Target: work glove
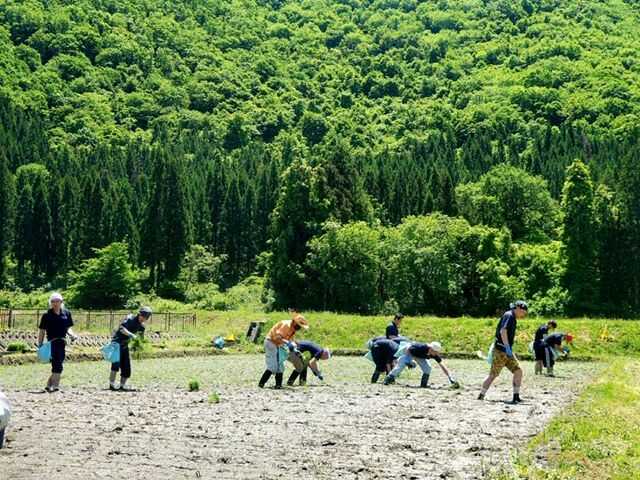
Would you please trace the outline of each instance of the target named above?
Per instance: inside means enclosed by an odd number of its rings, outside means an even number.
[[[512,349],[510,345],[506,345],[505,348],[505,352],[508,358],[513,358],[513,354]]]
[[[321,381],[325,380],[324,379],[324,378],[321,371],[317,370],[319,371],[313,371],[314,375]]]

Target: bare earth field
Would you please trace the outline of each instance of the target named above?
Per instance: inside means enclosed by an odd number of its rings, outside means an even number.
[[[355,479],[482,479],[488,470],[507,465],[513,449],[541,430],[550,418],[570,403],[601,366],[587,363],[559,363],[556,378],[534,377],[532,362],[523,362],[526,382],[521,395],[527,403],[513,407],[503,402],[510,398],[510,373],[505,370],[485,402],[476,401],[479,385],[489,369],[484,361],[454,360],[447,362],[464,385],[462,390],[448,390],[444,376],[434,364],[431,389],[414,388],[419,382],[419,370],[406,371],[396,386],[368,385],[372,364],[361,358],[338,357],[322,363],[326,384],[321,384],[310,373],[310,386],[261,390],[255,385],[263,368],[262,356],[225,356],[133,361],[133,379],[139,390],[131,393],[107,391],[108,364],[91,362],[65,364],[62,393],[39,393],[47,378],[48,365],[0,367],[0,385],[13,403],[14,414],[5,449],[0,450],[0,480],[137,479]],[[199,379],[201,391],[189,393],[186,387],[190,379]],[[209,402],[211,392],[219,394],[220,403]]]

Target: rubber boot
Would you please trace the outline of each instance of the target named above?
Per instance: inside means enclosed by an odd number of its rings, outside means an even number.
[[[0,449],[2,449],[4,442],[5,429],[0,429]]]
[[[275,388],[277,389],[281,389],[282,387],[283,377],[283,373],[276,373],[275,376],[275,383],[276,381]]]
[[[389,375],[386,376],[383,383],[385,385],[389,385],[395,383],[395,378],[394,376],[389,374]]]
[[[371,383],[373,384],[377,383],[378,380],[380,376],[380,372],[376,370],[373,374],[371,378]]]
[[[309,370],[305,367],[300,374],[300,385],[302,386],[306,385],[307,379],[307,370]]]
[[[422,374],[420,386],[422,388],[427,388],[430,375],[428,374]]]
[[[514,404],[521,403],[522,401],[519,395],[514,393],[512,403]]]
[[[258,386],[263,389],[266,383],[270,378],[272,374],[272,372],[268,370],[265,370],[260,380]]]
[[[298,372],[294,370],[291,374],[287,382],[288,387],[289,386],[293,386],[295,382],[295,381],[299,375],[299,372]]]

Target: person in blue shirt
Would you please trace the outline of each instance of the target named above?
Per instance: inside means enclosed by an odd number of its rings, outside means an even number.
[[[299,376],[299,385],[305,385],[307,381],[307,372],[309,368],[319,380],[323,381],[324,377],[318,366],[318,361],[323,360],[328,360],[331,356],[329,349],[323,348],[314,342],[303,340],[305,341],[291,342],[293,348],[289,355],[289,359],[296,367],[287,381],[287,385],[292,386]],[[307,353],[308,359],[305,359],[305,353]],[[298,360],[294,362],[294,356]]]
[[[511,309],[505,312],[497,324],[493,348],[493,355],[490,373],[483,382],[481,391],[478,396],[478,400],[484,400],[486,393],[495,379],[500,373],[505,366],[513,373],[513,398],[512,403],[516,404],[521,402],[520,393],[520,389],[522,381],[523,373],[518,361],[512,349],[514,344],[517,325],[517,320],[526,317],[528,310],[528,306],[525,301],[519,300],[512,305]]]
[[[48,393],[59,391],[60,380],[66,355],[66,336],[69,335],[73,341],[79,337],[72,330],[73,322],[71,312],[64,307],[62,295],[58,293],[53,293],[50,297],[48,311],[42,315],[39,325],[39,333],[37,343],[38,347],[42,346],[45,334],[51,347],[51,374],[46,385],[45,389]]]
[[[109,380],[109,390],[115,390],[128,391],[133,390],[126,385],[128,380],[131,376],[131,367],[130,354],[128,344],[131,339],[137,338],[137,334],[144,335],[145,328],[144,323],[151,317],[152,313],[151,307],[144,306],[139,309],[138,315],[128,315],[115,332],[112,339],[113,342],[117,342],[120,346],[120,362],[112,363]],[[116,385],[116,377],[119,370],[120,372],[120,385]]]
[[[369,344],[372,358],[375,365],[375,369],[371,379],[371,383],[376,383],[383,372],[387,375],[391,372],[395,364],[395,355],[399,347],[399,343],[394,340],[388,339],[384,337],[378,337],[371,340]]]
[[[544,338],[553,330],[557,327],[557,323],[555,320],[551,320],[544,324],[539,326],[535,333],[533,347],[536,362],[534,371],[536,375],[542,374],[543,366],[543,361],[545,354]]]
[[[555,360],[557,355],[568,355],[568,348],[562,349],[562,342],[565,341],[569,344],[573,339],[572,335],[561,333],[555,333],[545,337],[542,342],[543,348],[543,352],[542,362],[547,371],[547,376],[551,377],[555,376],[554,371]]]
[[[385,335],[387,339],[395,339],[399,337],[399,328],[404,316],[402,313],[396,313],[391,323],[387,326],[385,331]]]

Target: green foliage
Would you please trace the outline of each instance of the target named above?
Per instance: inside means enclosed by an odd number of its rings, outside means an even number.
[[[19,353],[24,353],[30,350],[30,349],[26,342],[20,341],[13,341],[15,342],[10,342],[7,346],[7,350],[8,352]]]
[[[220,397],[218,393],[216,392],[211,392],[208,397],[208,403],[211,404],[216,404],[220,403]]]
[[[533,176],[521,169],[507,165],[498,165],[482,176],[478,182],[460,185],[456,189],[456,202],[459,213],[473,224],[483,224],[499,228],[504,226],[510,230],[514,241],[531,240],[535,241],[554,237],[559,218],[558,205],[551,197],[545,181],[541,178]]]
[[[69,293],[74,305],[87,308],[122,308],[136,290],[137,278],[136,272],[130,262],[126,243],[114,243],[104,248],[95,250],[96,257],[84,261],[80,270],[72,274],[72,283]]]
[[[598,287],[597,256],[597,240],[594,213],[594,195],[590,172],[587,166],[580,161],[576,161],[567,169],[567,177],[563,191],[562,207],[564,212],[563,239],[566,268],[563,278],[563,283],[569,293],[569,302],[568,307],[570,313],[584,313],[593,311],[597,302]]]
[[[191,379],[188,384],[188,391],[191,392],[195,392],[200,390],[200,385],[198,380],[196,379]]]
[[[382,231],[361,222],[341,226],[334,224],[329,224],[325,233],[313,239],[310,244],[310,251],[306,261],[314,279],[309,286],[311,297],[316,299],[316,306],[321,309],[331,308],[340,311],[347,311],[367,313],[376,312],[380,309],[380,292],[383,270],[381,251]]]
[[[129,348],[132,354],[135,359],[141,359],[144,353],[150,350],[151,346],[150,342],[146,339],[139,333],[137,336],[129,341]]]

